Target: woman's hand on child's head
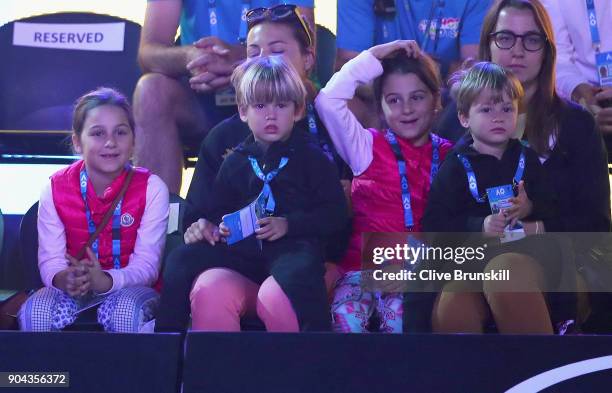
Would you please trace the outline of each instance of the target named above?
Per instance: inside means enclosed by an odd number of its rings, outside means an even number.
[[[483,233],[484,233],[493,237],[499,237],[502,235],[507,224],[507,219],[503,211],[498,212],[500,213],[490,215],[485,218],[483,225]]]
[[[274,241],[282,237],[287,234],[288,230],[288,220],[284,217],[264,217],[266,218],[259,219],[257,223],[261,227],[255,231],[257,239],[263,240]]]
[[[184,235],[184,240],[186,244],[190,244],[195,243],[202,241],[206,241],[214,246],[214,244],[220,240],[219,232],[219,228],[204,218],[201,218],[189,226]]]
[[[420,49],[416,41],[412,40],[396,40],[391,42],[375,46],[369,49],[370,53],[376,57],[377,59],[381,60],[393,54],[397,51],[402,50],[410,57],[418,58],[420,54]]]
[[[530,215],[533,209],[533,204],[528,197],[526,192],[524,188],[524,181],[521,180],[518,185],[518,195],[510,199],[512,206],[505,210],[506,216],[514,224],[518,220],[522,219]]]

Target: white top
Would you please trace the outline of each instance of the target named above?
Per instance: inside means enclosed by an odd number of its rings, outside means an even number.
[[[599,82],[595,61],[595,50],[593,46],[588,21],[587,5],[585,0],[542,0],[552,20],[557,49],[556,78],[557,91],[565,98],[571,98],[571,93],[580,83],[589,83],[597,86]],[[594,0],[600,38],[601,42],[600,52],[612,51],[612,0]]]
[[[360,86],[369,83],[382,74],[383,70],[381,63],[376,57],[366,50],[348,62],[336,73],[319,93],[315,101],[317,112],[325,125],[338,153],[351,168],[354,175],[358,176],[368,168],[373,158],[373,137],[371,131],[364,129],[352,112],[348,109],[347,102],[353,98],[356,90]]]
[[[169,193],[165,184],[157,175],[150,175],[147,185],[146,198],[146,204],[138,232],[133,252],[130,256],[128,264],[125,268],[105,270],[111,276],[113,283],[108,293],[127,287],[138,286],[152,286],[157,280],[161,264],[161,258],[165,243],[169,208]],[[65,229],[53,202],[51,179],[41,191],[38,214],[38,264],[43,284],[48,287],[53,287],[52,282],[55,275],[67,267],[68,262],[65,256],[67,250]]]

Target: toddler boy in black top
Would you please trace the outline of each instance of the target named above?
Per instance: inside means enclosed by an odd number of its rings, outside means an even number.
[[[230,268],[260,285],[269,275],[273,276],[289,300],[296,314],[300,330],[321,331],[330,329],[330,320],[324,278],[324,265],[321,239],[343,228],[347,219],[346,201],[339,180],[337,168],[305,133],[293,132],[295,122],[303,117],[306,91],[296,71],[280,57],[262,57],[249,60],[236,68],[231,79],[236,90],[240,118],[248,124],[252,134],[225,159],[214,182],[211,199],[206,216],[210,222],[221,222],[220,226],[208,225],[201,234],[185,235],[187,244],[171,253],[164,270],[164,284],[156,324],[156,331],[174,331],[185,329],[189,312],[189,293],[193,280],[204,270],[216,267]],[[255,234],[228,246],[223,240],[231,235],[230,226],[222,222],[223,216],[243,208],[257,199],[266,216],[258,220]]]

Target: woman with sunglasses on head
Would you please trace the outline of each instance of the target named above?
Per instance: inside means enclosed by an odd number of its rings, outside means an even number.
[[[560,98],[555,89],[555,69],[556,51],[551,23],[548,15],[539,0],[498,0],[490,9],[483,23],[479,52],[480,59],[494,62],[512,71],[523,85],[525,93],[515,137],[524,140],[537,152],[556,194],[560,215],[543,221],[523,223],[526,232],[533,232],[535,227],[539,233],[552,232],[608,232],[610,228],[610,191],[605,147],[591,115],[581,108]],[[579,321],[576,315],[576,294],[559,293],[546,295],[541,292],[517,293],[502,291],[495,285],[491,285],[482,293],[441,292],[436,301],[431,322],[437,332],[481,332],[489,317],[494,315],[498,331],[505,333],[561,333],[569,320]],[[499,269],[511,269],[518,264],[525,276],[534,277],[538,275],[536,261],[516,254],[498,256],[490,262],[489,267]],[[472,143],[469,137],[464,136],[457,144]],[[580,278],[570,266],[571,276]],[[456,104],[449,111],[457,113]]]
[[[147,0],[145,15],[138,52],[138,61],[144,73],[136,85],[133,98],[136,123],[136,139],[135,156],[138,165],[149,169],[160,176],[168,186],[171,192],[178,193],[182,184],[183,158],[182,138],[196,139],[199,144],[208,131],[222,120],[237,112],[229,80],[234,67],[245,58],[243,42],[246,35],[246,21],[243,16],[249,8],[268,7],[279,4],[280,0],[181,0],[169,1]],[[314,0],[291,0],[310,21],[314,21]],[[177,33],[180,29],[180,37],[177,43]]]
[[[248,58],[263,56],[282,56],[295,68],[305,85],[307,92],[305,117],[296,123],[294,131],[308,135],[337,166],[343,178],[350,174],[333,148],[331,141],[312,104],[317,91],[314,85],[309,78],[315,64],[314,42],[312,33],[298,9],[292,5],[282,5],[270,8],[260,8],[251,10],[246,14],[248,29],[246,45]],[[190,244],[204,241],[211,242],[208,229],[216,225],[207,220],[212,184],[226,156],[250,135],[249,127],[236,114],[217,125],[207,136],[203,142],[187,197],[190,206],[184,219],[188,226],[185,235],[185,243]],[[261,310],[285,310],[286,318],[278,317],[281,313],[259,315],[269,331],[295,331],[299,329],[291,310],[287,308],[288,300],[274,280],[269,280],[268,291],[259,290],[259,301],[266,305]],[[218,268],[205,271],[195,282],[190,297],[194,330],[213,329],[207,323],[207,318],[202,314],[204,309],[211,309],[203,304],[206,300],[205,294],[222,285],[216,282],[220,276]],[[157,320],[156,330],[176,330],[185,325],[182,321],[177,324],[173,306],[165,307],[163,298]],[[342,256],[348,237],[348,221],[347,229],[332,237],[326,248],[326,260],[337,260]],[[246,305],[236,291],[228,291],[222,298],[224,305],[233,305],[233,309],[242,314]],[[326,264],[327,270],[326,280],[328,287],[334,282],[337,274],[334,264]],[[231,326],[222,324],[214,327],[214,330],[233,330]]]

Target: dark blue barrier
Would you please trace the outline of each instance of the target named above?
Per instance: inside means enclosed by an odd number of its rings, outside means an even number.
[[[544,336],[458,335],[396,335],[270,334],[254,332],[237,334],[193,333],[187,335],[187,349],[183,372],[184,393],[241,393],[246,392],[285,393],[340,393],[438,392],[453,393],[504,392],[528,379],[555,368],[566,366],[556,377],[547,374],[540,377],[531,388],[522,385],[515,392],[535,392],[550,386],[545,392],[612,392],[612,336],[576,336],[566,337]],[[582,372],[587,374],[562,382],[564,378]]]
[[[177,393],[179,378],[183,377],[183,392],[188,393],[276,393],[328,393],[428,392],[460,393],[498,392],[521,393],[527,392],[595,393],[612,391],[612,336],[579,336],[423,335],[396,335],[280,334],[250,332],[237,334],[225,333],[191,333],[187,335],[185,359],[181,370],[183,348],[180,335],[168,334],[38,333],[0,332],[0,372],[70,372],[70,388],[24,388],[0,391],[33,392],[124,392]]]
[[[181,336],[177,334],[117,334],[72,332],[52,333],[33,333],[0,331],[0,372],[69,372],[69,388],[0,388],[0,392],[9,392],[114,393],[173,393],[178,391],[179,371],[182,355],[182,345]]]

